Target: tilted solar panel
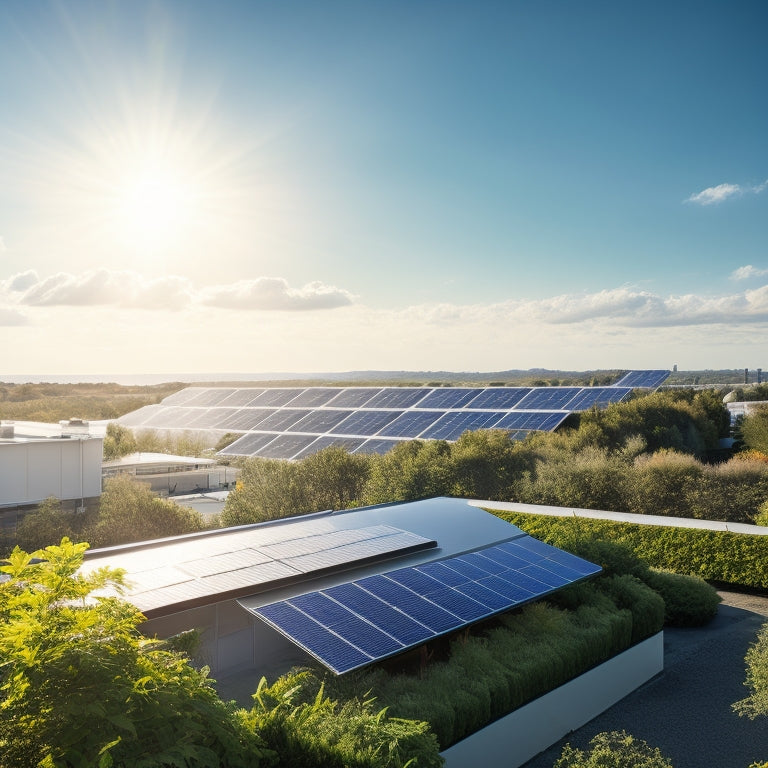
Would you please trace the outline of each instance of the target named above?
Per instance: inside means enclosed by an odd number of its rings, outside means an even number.
[[[363,436],[374,436],[386,425],[401,415],[402,411],[392,411],[360,410],[354,412],[348,417],[334,428],[334,433],[340,435]]]
[[[351,454],[365,442],[365,438],[354,438],[326,435],[322,435],[304,449],[294,456],[294,459],[300,459],[304,457],[318,452],[326,448],[335,447],[343,448]]]
[[[416,438],[438,419],[442,415],[442,411],[417,411],[413,410],[404,412],[393,421],[382,428],[379,432],[380,436],[393,437]]]
[[[565,586],[597,574],[602,568],[578,557],[524,535],[513,540],[435,562],[403,568],[290,598],[250,610],[334,672],[341,674],[415,647],[431,639],[544,596]]]
[[[557,427],[569,415],[569,411],[524,411],[513,411],[504,416],[494,427],[499,429],[514,430],[522,429],[527,430],[550,431]]]
[[[670,373],[668,370],[639,370],[637,371],[630,371],[614,384],[614,386],[637,388],[649,388],[654,389],[659,386],[669,377]]]
[[[417,403],[416,407],[420,409],[450,409],[463,407],[484,390],[477,388],[451,388],[435,389]]]
[[[342,390],[335,397],[328,401],[327,405],[332,407],[353,408],[358,408],[363,406],[377,394],[381,392],[381,388],[347,388]]]
[[[499,387],[497,388],[489,388],[484,390],[468,403],[466,407],[470,409],[505,409],[515,407],[531,390],[530,388],[518,387]]]
[[[543,409],[552,410],[563,409],[569,401],[575,397],[579,392],[581,388],[575,387],[543,387],[534,389],[530,392],[517,403],[516,407],[520,409],[533,410],[538,410]]]
[[[407,408],[412,406],[424,398],[431,390],[424,388],[416,388],[394,387],[382,390],[366,403],[366,408]]]
[[[595,387],[585,388],[581,390],[566,404],[566,408],[570,410],[585,410],[594,407],[603,407],[611,403],[619,402],[629,395],[632,390],[630,387]]]
[[[464,431],[491,428],[504,416],[504,412],[470,411],[453,411],[445,414],[422,434],[423,439],[440,439],[452,441],[457,440]]]

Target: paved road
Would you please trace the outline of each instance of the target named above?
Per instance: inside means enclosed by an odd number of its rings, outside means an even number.
[[[524,768],[551,768],[566,742],[584,749],[595,734],[603,731],[624,730],[658,748],[671,760],[674,768],[746,768],[755,760],[768,760],[768,725],[764,718],[752,721],[733,712],[730,704],[746,696],[744,684],[744,654],[768,616],[768,598],[725,592],[719,592],[723,599],[716,618],[704,628],[665,630],[665,670],[625,699],[526,764]]]

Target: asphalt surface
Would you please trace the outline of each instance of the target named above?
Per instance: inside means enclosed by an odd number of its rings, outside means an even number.
[[[623,730],[659,749],[675,768],[747,768],[753,761],[768,760],[768,725],[765,718],[753,720],[736,714],[730,705],[746,696],[744,656],[768,616],[768,598],[720,591],[722,599],[716,618],[702,629],[665,629],[665,670],[608,710],[525,764],[524,768],[552,768],[566,742],[585,750],[594,735],[604,731]]]

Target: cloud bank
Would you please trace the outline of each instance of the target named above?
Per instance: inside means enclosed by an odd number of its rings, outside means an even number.
[[[353,304],[352,295],[345,290],[315,282],[310,283],[299,289],[292,289],[285,279],[264,277],[253,280],[243,280],[231,285],[213,287],[203,292],[203,303],[208,306],[228,309],[274,311],[298,311],[332,309]]]
[[[730,279],[738,281],[753,278],[768,276],[768,269],[763,269],[757,268],[751,265],[747,265],[737,269],[730,275]]]

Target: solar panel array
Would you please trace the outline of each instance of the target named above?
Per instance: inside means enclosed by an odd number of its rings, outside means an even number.
[[[440,636],[539,598],[600,572],[599,566],[527,536],[523,536],[469,553],[411,567],[406,567],[300,595],[250,610],[334,672],[341,674],[397,654]]]
[[[627,386],[635,388],[645,388],[654,389],[658,387],[667,379],[670,374],[669,370],[639,370],[635,371],[630,371],[623,376],[614,386]]]
[[[185,603],[218,600],[226,593],[249,594],[259,591],[259,587],[272,588],[278,583],[291,583],[325,572],[376,561],[437,546],[435,541],[389,525],[375,525],[340,530],[329,521],[320,519],[292,523],[288,526],[257,527],[247,530],[236,530],[225,535],[186,539],[164,546],[162,562],[158,562],[157,553],[153,548],[126,551],[85,559],[84,571],[99,567],[105,557],[111,567],[124,567],[131,575],[126,597],[150,618],[167,608]]]
[[[464,431],[488,428],[506,429],[514,439],[522,439],[532,430],[553,431],[573,412],[623,401],[635,387],[655,386],[669,373],[664,371],[633,371],[622,378],[627,384],[599,387],[402,387],[216,388],[190,387],[165,398],[161,404],[148,406],[119,418],[121,424],[136,429],[187,430],[243,433],[240,437],[220,453],[227,455],[288,459],[298,459],[329,446],[340,446],[353,453],[384,453],[402,441],[412,439],[441,439],[455,442]]]

